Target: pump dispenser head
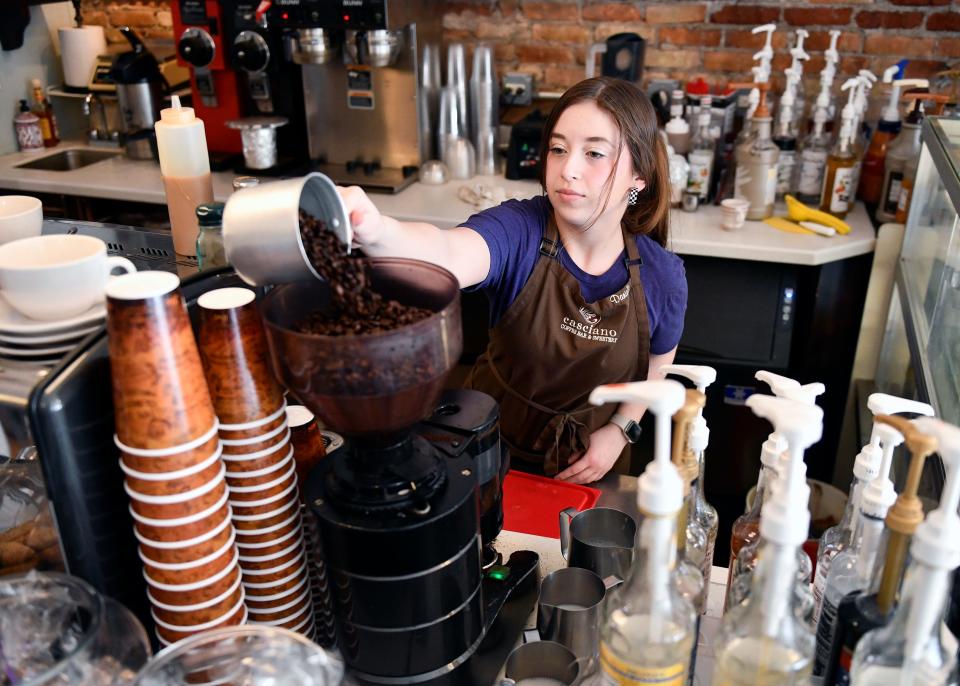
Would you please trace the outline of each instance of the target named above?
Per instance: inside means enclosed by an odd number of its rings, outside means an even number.
[[[589,398],[590,404],[597,405],[614,402],[627,402],[645,405],[655,418],[655,443],[654,460],[650,462],[638,480],[637,491],[637,502],[641,511],[652,516],[674,516],[682,504],[682,484],[677,468],[670,462],[670,418],[684,405],[687,390],[678,382],[671,380],[649,380],[644,381],[599,386],[592,391]]]
[[[759,81],[752,83],[732,83],[728,84],[729,88],[733,89],[750,88],[759,91],[757,106],[753,114],[753,118],[770,118],[770,112],[766,102],[766,95],[771,87],[769,81]]]
[[[791,455],[789,472],[781,477],[782,486],[774,492],[773,497],[763,505],[761,513],[761,535],[764,539],[783,545],[801,545],[807,536],[810,516],[803,487],[803,452],[821,438],[823,413],[820,408],[791,400],[758,394],[754,394],[747,399],[746,403],[757,416],[765,418],[772,423],[776,432],[784,437]]]
[[[946,478],[938,507],[930,513],[914,535],[910,551],[914,557],[928,565],[944,569],[952,569],[960,565],[960,519],[957,512],[960,501],[960,428],[935,418],[919,418],[913,422],[918,430],[936,439],[946,472]]]
[[[927,416],[933,416],[934,412],[932,407],[928,404],[898,397],[883,393],[873,393],[868,398],[867,406],[874,416],[907,413],[919,414]],[[874,419],[870,442],[861,449],[855,460],[853,472],[855,477],[864,482],[876,479],[881,469],[882,452],[880,448],[880,428],[882,424]]]
[[[661,374],[681,376],[691,381],[700,393],[705,393],[707,387],[716,381],[717,374],[714,368],[703,365],[691,365],[671,364],[661,366],[659,370]],[[696,453],[700,453],[706,450],[709,442],[709,430],[701,408],[691,427],[689,436],[690,448]]]
[[[684,405],[673,415],[674,427],[672,450],[672,462],[676,466],[683,484],[684,498],[689,494],[692,484],[699,477],[699,461],[696,453],[691,445],[690,437],[695,420],[702,410],[705,403],[705,396],[699,390],[687,389]]]
[[[892,82],[889,99],[887,104],[882,113],[882,120],[890,122],[897,122],[900,120],[899,103],[904,86],[910,88],[929,88],[929,81],[925,79],[899,79]],[[887,74],[891,70],[898,70],[899,66],[895,65],[887,70],[884,75],[885,82]]]
[[[754,68],[755,79],[756,83],[764,83],[768,81],[770,74],[770,65],[774,54],[772,46],[772,37],[773,33],[776,29],[776,25],[772,23],[755,27],[750,32],[755,35],[761,33],[766,32],[766,38],[764,46],[758,52],[753,55],[753,60],[759,61],[759,66]]]
[[[904,436],[895,428],[885,422],[885,415],[880,415],[877,419],[876,427],[882,455],[879,469],[876,478],[868,482],[862,491],[860,507],[861,511],[870,516],[879,517],[885,517],[889,509],[894,502],[897,496],[893,482],[889,477],[892,462],[892,458],[895,448],[904,442]]]

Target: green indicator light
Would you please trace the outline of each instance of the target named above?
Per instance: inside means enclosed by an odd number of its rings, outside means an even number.
[[[502,567],[497,566],[491,569],[488,573],[488,577],[498,581],[502,581],[506,579],[509,575],[509,569]]]

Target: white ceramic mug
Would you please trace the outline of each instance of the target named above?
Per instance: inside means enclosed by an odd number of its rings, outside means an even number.
[[[43,217],[41,200],[30,196],[16,195],[2,195],[0,199],[0,244],[24,238],[41,236]]]
[[[745,222],[747,212],[749,208],[749,201],[741,198],[732,198],[721,201],[722,227],[727,230],[738,230],[742,228]]]
[[[9,304],[22,314],[33,319],[52,321],[64,319],[81,314],[104,301],[106,286],[114,269],[121,269],[126,273],[137,272],[136,267],[128,259],[117,256],[108,256],[106,244],[98,238],[81,235],[56,234],[20,239],[0,246],[0,293]]]

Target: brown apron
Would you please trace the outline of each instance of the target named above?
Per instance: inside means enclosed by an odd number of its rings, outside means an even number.
[[[540,256],[527,283],[490,333],[490,343],[469,374],[465,385],[493,396],[501,405],[501,434],[518,466],[553,475],[567,467],[570,457],[588,449],[590,433],[608,423],[617,405],[591,406],[587,399],[597,385],[643,380],[648,374],[650,337],[647,307],[639,270],[641,263],[634,236],[623,230],[629,282],[618,292],[595,303],[584,303],[578,280],[560,265],[559,254],[562,247],[552,212],[540,245]],[[629,444],[613,469],[624,474],[629,469]]]

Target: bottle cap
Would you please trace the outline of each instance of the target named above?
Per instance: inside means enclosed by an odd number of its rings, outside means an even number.
[[[181,106],[179,96],[173,95],[171,98],[171,107],[161,110],[161,121],[166,124],[177,125],[192,124],[196,119],[193,108]]]
[[[960,566],[960,518],[956,512],[960,503],[960,429],[939,419],[923,418],[914,421],[914,426],[920,431],[936,439],[947,475],[938,506],[917,529],[911,543],[911,553],[915,559],[933,567],[949,570]]]
[[[221,202],[212,202],[198,205],[196,209],[196,215],[198,219],[198,223],[200,227],[213,227],[222,226],[223,212],[225,204]]]
[[[904,436],[894,427],[878,422],[877,427],[879,440],[881,447],[881,457],[880,466],[876,477],[867,483],[862,490],[861,494],[860,511],[867,515],[880,518],[884,518],[897,497],[893,482],[889,478],[893,452],[895,448],[904,442]]]
[[[637,486],[637,500],[640,511],[652,516],[673,516],[681,508],[683,487],[679,473],[670,460],[670,419],[684,404],[687,390],[677,381],[656,379],[644,381],[599,386],[590,393],[589,401],[593,406],[613,402],[628,402],[644,405],[654,415],[656,424],[654,460],[649,463],[639,478]]]
[[[34,78],[31,80],[31,84],[32,88],[36,89],[38,88],[42,88],[42,83],[40,79],[38,78]]]

